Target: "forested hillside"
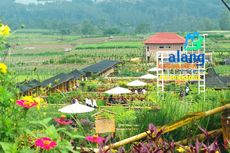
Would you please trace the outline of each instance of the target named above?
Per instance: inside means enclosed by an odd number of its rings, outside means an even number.
[[[14,28],[19,28],[23,23],[28,30],[32,28],[49,29],[60,31],[64,34],[74,33],[81,34],[107,34],[130,33],[147,33],[155,31],[183,31],[206,30],[230,30],[230,13],[223,5],[220,0],[137,0],[133,1],[125,0],[74,0],[65,3],[63,0],[57,0],[52,3],[47,3],[43,5],[37,5],[33,4],[27,5],[16,3],[12,0],[0,0],[0,20],[7,23]]]

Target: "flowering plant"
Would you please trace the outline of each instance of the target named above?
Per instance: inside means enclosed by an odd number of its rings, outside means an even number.
[[[90,142],[100,144],[104,142],[105,140],[105,138],[97,136],[87,136],[85,139]]]
[[[42,102],[44,102],[44,99],[39,97],[35,97],[35,98],[31,96],[25,96],[21,98],[22,99],[16,101],[16,104],[23,107],[27,109],[31,108],[35,106],[37,106],[38,110],[39,109]]]
[[[6,44],[7,44],[5,40],[5,37],[9,35],[10,33],[10,29],[8,25],[5,25],[0,22],[0,50],[4,49]],[[0,62],[0,74],[6,74],[7,72],[7,66],[3,63]]]
[[[7,45],[7,41],[6,43],[5,38],[9,35],[11,30],[9,26],[7,25],[5,25],[0,22],[0,50],[4,49]]]
[[[0,63],[0,73],[5,74],[7,73],[7,67],[4,63]]]
[[[11,30],[9,26],[7,25],[1,24],[0,22],[0,36],[8,36],[9,35]]]
[[[73,121],[68,119],[67,120],[65,115],[61,115],[61,117],[59,118],[54,118],[55,121],[60,125],[69,125],[73,123]]]
[[[51,140],[50,138],[44,137],[42,138],[40,138],[35,141],[35,146],[39,147],[45,150],[49,150],[52,149],[57,146],[57,143],[56,142]]]
[[[23,107],[27,109],[31,108],[37,105],[37,103],[33,101],[19,100],[18,101],[17,99],[16,104]]]
[[[201,152],[206,153],[219,153],[221,152],[219,146],[221,145],[217,143],[217,138],[216,137],[214,141],[210,141],[210,136],[207,131],[199,127],[199,128],[205,136],[206,139],[204,141],[200,142],[199,143],[198,139],[194,145],[184,146],[179,143],[176,143],[168,141],[167,140],[162,138],[163,131],[162,129],[160,130],[156,128],[153,124],[149,124],[149,133],[146,134],[148,135],[147,140],[136,143],[135,142],[127,152],[123,147],[121,147],[116,151],[119,153],[131,152],[134,153],[172,153],[176,152],[189,153],[197,153]],[[99,148],[99,152],[102,153],[106,153],[111,152],[111,148],[107,149],[104,148],[108,141],[107,137],[106,140],[101,143]],[[92,138],[91,142],[94,141],[96,142],[96,138]]]

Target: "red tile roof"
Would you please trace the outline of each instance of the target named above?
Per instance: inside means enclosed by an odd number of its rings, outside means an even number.
[[[182,37],[174,33],[161,32],[159,33],[155,33],[157,34],[150,36],[146,41],[145,39],[144,44],[183,44],[185,43],[185,39]]]

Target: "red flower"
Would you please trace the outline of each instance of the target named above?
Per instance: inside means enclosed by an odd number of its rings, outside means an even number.
[[[55,147],[56,147],[57,143],[51,140],[50,138],[45,137],[43,138],[37,139],[35,142],[35,146],[39,147],[45,150],[49,150]]]
[[[59,118],[54,118],[54,119],[58,124],[63,125],[69,125],[73,123],[73,121],[71,120],[66,119],[66,116],[63,115]]]
[[[16,104],[21,106],[27,109],[31,108],[37,105],[37,103],[35,102],[33,102],[25,100],[18,100],[17,99]]]
[[[97,136],[87,136],[86,139],[87,141],[99,144],[103,142],[105,139],[105,138]]]

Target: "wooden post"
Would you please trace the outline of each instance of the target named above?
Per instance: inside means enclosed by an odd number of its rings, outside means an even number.
[[[221,116],[221,121],[223,132],[223,138],[225,141],[227,141],[225,140],[230,141],[230,109],[228,109],[224,111]]]

